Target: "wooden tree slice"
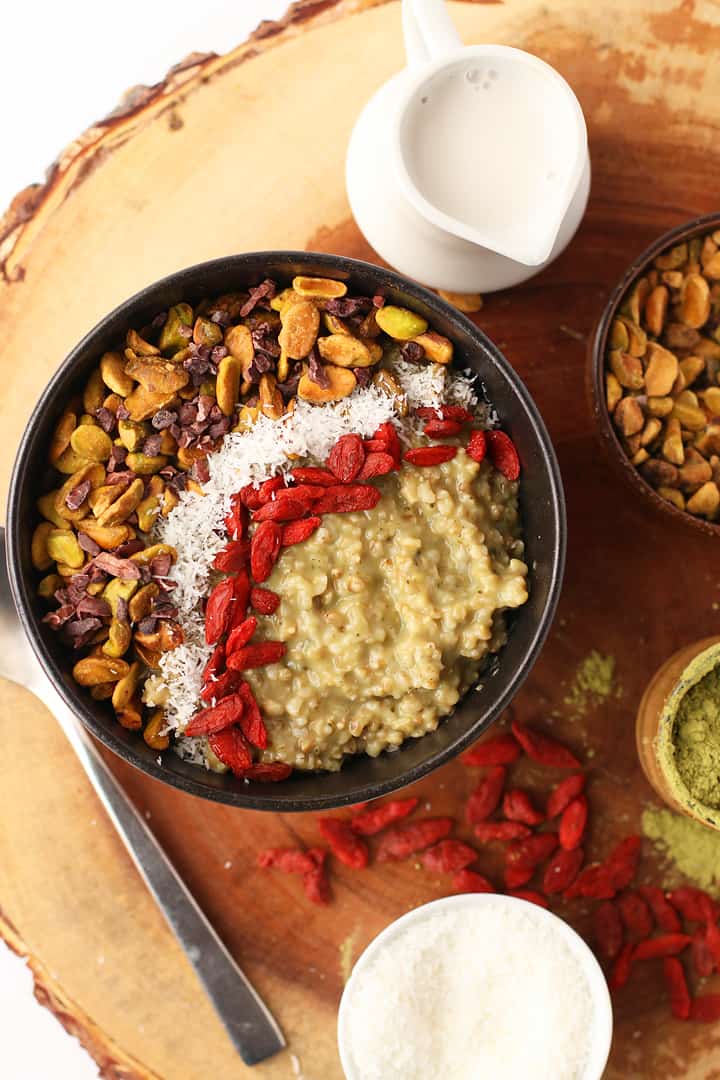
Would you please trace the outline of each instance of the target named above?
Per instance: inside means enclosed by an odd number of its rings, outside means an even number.
[[[715,206],[720,150],[720,11],[702,0],[555,0],[510,0],[505,4],[452,4],[465,41],[497,41],[526,48],[554,64],[576,89],[588,119],[594,175],[589,212],[571,247],[549,270],[510,294],[491,296],[478,320],[521,372],[550,426],[561,460],[569,503],[570,547],[565,589],[554,632],[513,710],[521,717],[550,724],[592,763],[590,857],[602,856],[617,838],[639,828],[640,813],[653,797],[636,763],[633,734],[634,711],[648,677],[673,649],[719,630],[713,540],[658,519],[609,473],[595,442],[582,390],[585,343],[609,289],[631,259],[660,231]],[[335,1045],[335,1019],[344,965],[393,917],[448,890],[448,884],[409,865],[334,872],[335,905],[327,910],[307,908],[294,881],[255,870],[255,853],[265,845],[317,839],[313,818],[244,813],[192,799],[114,764],[216,926],[280,1019],[291,1050],[251,1071],[241,1064],[47,711],[26,692],[5,684],[0,767],[0,933],[31,961],[39,996],[88,1047],[107,1077],[203,1080],[211,1076],[342,1080]],[[120,110],[78,139],[53,168],[46,183],[19,195],[0,228],[1,431],[0,488],[4,496],[14,448],[37,393],[68,350],[109,309],[151,280],[184,265],[234,251],[293,246],[375,258],[350,219],[343,186],[343,155],[354,117],[375,88],[403,64],[399,4],[380,0],[306,0],[225,57],[191,57],[156,87],[135,91]],[[648,963],[616,998],[616,1039],[607,1077],[618,1080],[720,1076],[720,1030],[672,1022],[656,965]],[[616,657],[622,693],[583,711],[567,705],[568,686],[579,661],[593,648]],[[455,762],[417,786],[434,813],[454,812],[476,777]],[[642,878],[660,880],[656,860],[647,854]],[[567,910],[579,929],[588,930],[588,912]],[[541,785],[540,773],[529,769],[527,783]]]

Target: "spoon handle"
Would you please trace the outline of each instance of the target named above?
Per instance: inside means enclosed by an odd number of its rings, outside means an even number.
[[[444,0],[402,0],[402,24],[407,58],[409,66],[418,66],[447,55],[459,48],[463,44]]]

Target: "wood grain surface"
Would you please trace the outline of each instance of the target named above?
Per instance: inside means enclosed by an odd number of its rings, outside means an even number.
[[[586,219],[569,249],[551,268],[519,289],[490,297],[477,320],[520,371],[544,414],[559,453],[569,507],[569,562],[559,616],[542,656],[513,708],[523,719],[550,725],[592,763],[590,857],[604,854],[614,839],[638,828],[640,813],[654,798],[637,765],[633,737],[634,710],[651,672],[678,646],[720,630],[717,558],[713,540],[657,518],[621,486],[600,455],[582,390],[586,340],[612,285],[628,262],[658,233],[699,213],[716,210],[720,146],[720,8],[711,0],[554,0],[511,0],[496,4],[455,3],[452,10],[466,42],[498,41],[531,50],[557,67],[576,90],[588,120],[594,183]],[[355,955],[393,917],[444,892],[447,884],[406,865],[334,873],[335,904],[327,910],[308,908],[293,881],[254,870],[258,847],[317,837],[313,819],[235,811],[190,798],[116,764],[116,768],[214,923],[268,1001],[289,1038],[289,1051],[250,1071],[238,1059],[48,713],[28,693],[4,683],[0,735],[0,931],[13,947],[30,957],[39,996],[88,1047],[107,1076],[117,1080],[239,1078],[342,1080],[335,1045],[335,1014],[342,986],[341,951]],[[19,195],[0,228],[0,338],[2,346],[0,489],[4,497],[14,447],[36,395],[69,348],[111,307],[151,280],[184,265],[234,251],[293,246],[374,258],[350,219],[343,186],[343,155],[353,120],[370,93],[403,63],[398,2],[307,0],[225,57],[192,58],[155,88],[138,90],[117,114],[77,139],[53,169],[47,183]],[[616,998],[616,1037],[607,1076],[613,1080],[720,1079],[720,1028],[685,1025],[670,1020],[658,968],[649,963]],[[616,657],[620,693],[579,717],[564,701],[576,666],[591,648]],[[475,778],[453,763],[417,786],[433,813],[454,812]],[[576,906],[564,913],[586,931],[587,914]],[[642,863],[643,879],[658,880],[650,853]],[[529,769],[529,786],[548,783]]]

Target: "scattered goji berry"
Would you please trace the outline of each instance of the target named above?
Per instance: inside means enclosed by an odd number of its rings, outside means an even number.
[[[319,499],[324,493],[327,485],[309,484],[296,484],[290,487],[279,489],[275,494],[274,501],[281,501],[287,499],[295,499],[305,501],[311,504]],[[337,483],[337,479],[333,477],[333,484]]]
[[[466,448],[468,455],[477,462],[481,463],[485,458],[487,450],[487,442],[485,432],[480,430],[474,430],[471,435]]]
[[[225,646],[221,643],[215,647],[203,671],[202,678],[203,684],[207,683],[217,677],[221,671],[225,658]]]
[[[237,626],[232,630],[227,639],[226,646],[226,652],[228,656],[247,644],[252,637],[257,627],[257,619],[253,616],[246,618]]]
[[[364,869],[369,863],[369,853],[367,844],[358,836],[352,830],[349,822],[344,819],[325,817],[318,820],[318,827],[321,835],[327,842],[332,852],[343,864],[355,869]]]
[[[707,941],[706,930],[704,926],[698,926],[695,930],[691,942],[691,960],[696,973],[701,978],[708,977],[712,974],[716,967],[715,959]]]
[[[234,583],[232,578],[225,578],[214,587],[207,600],[205,615],[205,638],[208,645],[214,645],[226,630],[231,614],[231,608],[234,592]]]
[[[521,789],[511,789],[505,793],[502,805],[502,812],[504,817],[513,822],[519,822],[529,826],[534,826],[544,822],[544,814],[535,808],[528,793]]]
[[[241,778],[256,780],[260,782],[278,782],[287,779],[293,771],[291,766],[287,764],[279,762],[273,762],[269,763],[257,763],[249,765],[242,771],[234,770]]]
[[[244,534],[248,521],[248,516],[246,508],[242,504],[239,494],[234,494],[231,498],[231,509],[224,519],[225,527],[229,536],[235,540],[239,540]]]
[[[720,929],[715,922],[710,921],[706,925],[706,942],[714,961],[715,967],[720,967]]]
[[[399,438],[395,427],[391,421],[386,421],[377,428],[372,437],[373,441],[382,445],[373,446],[371,450],[383,451],[390,454],[394,460],[397,467],[401,462],[402,450]]]
[[[670,903],[686,921],[699,922],[707,921],[708,912],[717,912],[717,905],[703,890],[690,886],[681,886],[669,892],[666,897]]]
[[[502,766],[494,766],[489,771],[487,775],[474,790],[466,803],[465,812],[466,821],[470,824],[476,824],[483,821],[489,817],[497,807],[500,801],[506,777],[506,769]]]
[[[619,989],[626,984],[630,976],[632,964],[634,956],[634,945],[630,943],[626,943],[622,948],[615,961],[609,981],[610,988],[613,990]]]
[[[349,483],[356,479],[363,465],[365,458],[365,451],[361,437],[356,434],[348,434],[340,437],[330,452],[326,461],[327,466],[342,483]]]
[[[677,934],[667,934],[641,941],[636,945],[634,956],[635,960],[644,960],[678,955],[692,942],[689,935],[679,933]]]
[[[377,861],[383,862],[403,859],[430,846],[448,835],[454,823],[451,817],[440,817],[426,819],[389,828],[381,837],[377,851]]]
[[[337,477],[328,469],[320,467],[307,466],[305,467],[297,467],[292,469],[292,475],[295,480],[300,483],[306,483],[325,487],[337,485]]]
[[[260,523],[265,521],[288,522],[300,519],[309,512],[311,503],[307,500],[289,495],[287,497],[270,501],[253,513],[253,522]]]
[[[302,542],[307,539],[317,530],[321,523],[321,518],[317,516],[312,516],[302,520],[293,522],[284,526],[282,533],[282,546],[287,547]]]
[[[314,509],[316,514],[353,512],[367,510],[374,508],[380,499],[381,493],[379,489],[371,485],[359,484],[349,484],[327,489],[326,494],[315,504]]]
[[[482,822],[475,825],[474,830],[475,835],[481,842],[502,841],[510,841],[523,839],[531,835],[531,830],[527,825],[513,821],[503,822]]]
[[[417,416],[424,419],[445,419],[466,422],[472,420],[472,415],[465,407],[457,405],[443,405],[438,409],[431,407],[420,407],[415,410]]]
[[[467,766],[500,765],[511,764],[519,758],[522,752],[519,744],[512,734],[501,734],[488,739],[478,744],[461,756],[461,762]]]
[[[247,571],[243,569],[236,574],[233,580],[233,600],[231,606],[231,612],[226,630],[229,632],[242,623],[246,617],[250,588],[250,583]]]
[[[266,749],[268,740],[267,731],[259,706],[251,688],[247,682],[241,682],[238,692],[243,702],[244,707],[242,715],[239,721],[240,727],[245,737],[251,745],[261,749]]]
[[[507,866],[514,866],[534,870],[541,862],[550,857],[558,845],[558,838],[556,833],[549,832],[534,835],[513,843],[506,849],[505,856]]]
[[[249,644],[239,649],[230,655],[227,660],[227,666],[230,670],[243,671],[275,663],[285,655],[286,647],[284,642],[273,640],[267,640],[254,644]]]
[[[553,790],[548,799],[546,810],[546,815],[549,820],[559,816],[572,801],[583,792],[585,786],[586,778],[583,773],[576,773],[561,781]]]
[[[452,881],[452,886],[455,891],[467,893],[495,893],[496,889],[488,879],[482,875],[476,872],[467,869],[463,869],[455,874]]]
[[[614,898],[617,891],[605,864],[594,864],[583,869],[575,881],[564,893],[564,899],[571,899],[578,897],[601,900],[609,900]]]
[[[188,736],[194,736],[207,735],[224,730],[239,720],[244,708],[243,699],[237,694],[232,694],[212,706],[200,710],[191,718],[183,733]]]
[[[246,566],[249,559],[250,549],[250,541],[245,539],[232,540],[216,555],[212,565],[214,569],[226,573],[234,573]]]
[[[667,900],[662,889],[656,886],[639,886],[637,890],[649,906],[659,928],[668,933],[679,933],[681,929],[681,923],[677,913]]]
[[[581,764],[575,756],[566,747],[556,740],[548,736],[526,726],[518,721],[512,721],[512,732],[526,754],[532,759],[543,765],[560,768],[580,768]]]
[[[374,835],[381,831],[394,822],[409,816],[417,807],[419,801],[416,797],[400,800],[395,800],[388,802],[383,805],[356,811],[351,820],[351,827],[358,835],[367,836]]]
[[[265,481],[257,486],[251,483],[242,488],[238,494],[241,502],[250,510],[256,510],[272,497],[275,492],[286,484],[282,476],[276,476]]]
[[[456,456],[458,447],[454,446],[448,446],[439,445],[416,448],[406,451],[404,455],[404,460],[411,464],[418,466],[435,466],[451,460]]]
[[[444,839],[426,850],[421,856],[421,861],[426,870],[435,873],[454,873],[466,868],[477,860],[478,854],[476,850],[461,841],[450,839]]]
[[[553,895],[561,893],[571,885],[576,878],[582,866],[584,855],[583,849],[578,847],[571,850],[560,848],[551,858],[544,871],[542,887],[544,892],[548,895]]]
[[[562,814],[559,825],[559,840],[562,847],[570,851],[579,846],[582,841],[587,822],[588,808],[587,798],[583,795],[579,795],[566,807]]]
[[[236,691],[239,687],[240,681],[240,675],[234,671],[225,671],[213,680],[210,680],[203,684],[200,695],[201,699],[206,702],[219,701]]]
[[[536,905],[547,910],[549,907],[549,902],[542,894],[534,890],[528,889],[513,889],[508,891],[507,895],[517,898]]]
[[[392,471],[396,468],[396,462],[392,455],[386,452],[378,451],[372,451],[367,454],[364,464],[358,475],[358,481],[366,481],[381,475],[385,475]]]
[[[697,997],[692,1000],[689,1010],[689,1019],[702,1022],[713,1022],[720,1019],[720,993],[708,993]]]
[[[317,864],[308,852],[296,848],[280,847],[265,849],[259,852],[257,858],[257,865],[264,869],[276,869],[284,873],[301,874],[314,870]]]
[[[635,876],[640,855],[641,845],[640,836],[632,835],[619,842],[606,859],[603,865],[606,873],[616,891],[626,887],[632,882]]]
[[[624,931],[621,917],[617,905],[610,901],[604,901],[593,910],[593,920],[594,938],[597,950],[604,958],[611,960],[617,957],[623,945],[624,937]]]
[[[264,582],[270,574],[278,557],[283,537],[283,528],[275,522],[265,521],[257,526],[251,539],[250,558],[251,571],[255,582],[260,583]]]
[[[629,891],[624,893],[619,897],[617,902],[623,923],[628,932],[641,940],[647,938],[653,932],[654,924],[650,908],[642,897],[634,891]]]
[[[209,735],[208,740],[210,748],[220,761],[231,769],[237,775],[244,776],[246,771],[252,764],[252,757],[249,745],[239,729],[235,726]]]
[[[308,899],[313,903],[320,905],[326,905],[330,902],[331,898],[329,883],[323,866],[317,866],[305,873],[302,878],[304,891]]]
[[[430,438],[441,438],[454,436],[460,433],[462,426],[459,422],[449,419],[431,419],[426,422],[424,426],[424,434]]]
[[[520,866],[507,866],[504,870],[504,883],[507,890],[515,890],[523,886],[529,882],[532,877],[534,872],[532,868]]]
[[[672,1014],[678,1019],[685,1020],[689,1018],[698,1019],[693,1014],[694,1007],[700,999],[696,999],[692,1004],[682,963],[675,957],[666,957],[663,962],[663,969],[664,977],[669,994]],[[715,995],[718,1000],[720,1005],[720,995]],[[720,1016],[720,1009],[716,1015]]]
[[[252,608],[260,614],[267,615],[273,614],[278,608],[280,604],[280,598],[277,593],[269,589],[258,586],[253,586],[250,591],[250,604]]]
[[[507,434],[499,430],[492,430],[485,433],[487,442],[489,457],[494,467],[504,475],[506,479],[513,481],[518,480],[520,473],[520,460],[514,444]]]

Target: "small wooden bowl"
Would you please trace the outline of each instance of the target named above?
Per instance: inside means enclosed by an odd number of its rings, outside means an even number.
[[[710,232],[720,228],[720,213],[714,213],[693,219],[662,235],[632,262],[613,291],[590,338],[586,371],[586,385],[591,409],[604,449],[611,463],[642,498],[667,517],[681,522],[708,535],[720,536],[720,522],[711,522],[679,509],[660,496],[633,465],[620,442],[606,404],[605,391],[605,356],[609,331],[623,300],[639,278],[647,271],[655,258],[664,251],[699,234]]]

